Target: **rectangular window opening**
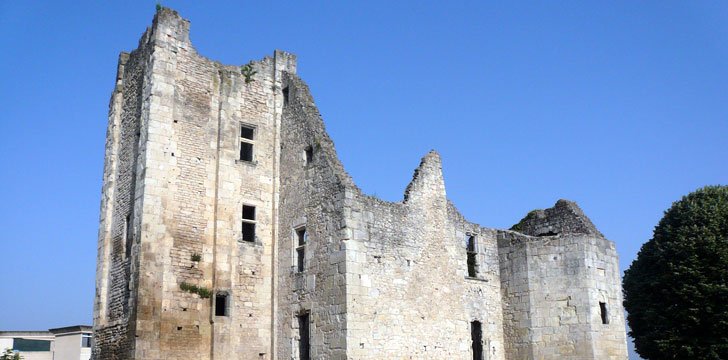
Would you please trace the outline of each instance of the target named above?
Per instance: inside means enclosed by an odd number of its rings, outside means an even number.
[[[82,344],[81,346],[85,348],[89,348],[92,347],[92,335],[90,334],[83,334],[82,337]]]
[[[599,302],[600,308],[600,312],[602,323],[603,324],[609,324],[608,310],[605,302]]]
[[[299,334],[298,344],[299,360],[310,360],[310,343],[309,320],[309,313],[304,313],[298,316],[298,326]]]
[[[282,91],[283,97],[283,105],[286,106],[288,105],[289,101],[289,87],[285,87]]]
[[[251,162],[253,158],[253,144],[251,143],[245,142],[241,142],[240,153],[240,160],[244,161],[248,161]]]
[[[475,247],[476,237],[472,235],[468,237],[466,250],[467,256],[467,262],[468,276],[473,278],[477,277],[477,270],[476,245]]]
[[[252,127],[247,126],[243,125],[242,127],[241,125],[241,137],[248,140],[254,140],[254,128]]]
[[[255,129],[256,128],[244,125],[241,125],[240,138],[240,160],[252,162],[253,160],[253,151],[255,136]]]
[[[13,338],[13,343],[12,350],[16,351],[29,352],[46,352],[50,351],[50,340],[38,340],[18,338]]]
[[[311,146],[307,146],[309,147],[306,147],[305,152],[306,165],[310,165],[312,163],[313,159],[313,149]]]
[[[133,224],[131,216],[133,214],[129,213],[126,217],[125,240],[125,252],[127,259],[131,254],[131,250],[133,239]]]
[[[295,231],[296,233],[296,240],[297,244],[296,251],[296,267],[298,272],[303,272],[305,268],[305,256],[306,234],[306,228],[300,228]]]
[[[255,220],[255,206],[243,205],[243,219],[248,220]]]
[[[242,240],[246,242],[255,242],[256,213],[255,206],[243,205],[242,214]]]
[[[471,332],[472,348],[473,360],[483,360],[482,332],[482,324],[478,321],[471,321]]]
[[[227,301],[228,295],[225,293],[219,293],[216,295],[215,302],[215,316],[226,316],[228,315],[227,306]]]

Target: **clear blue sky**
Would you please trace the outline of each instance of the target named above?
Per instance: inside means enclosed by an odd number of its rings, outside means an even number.
[[[309,85],[346,169],[365,192],[398,202],[421,157],[433,147],[442,154],[448,196],[469,219],[490,227],[509,228],[530,210],[552,206],[560,197],[576,201],[604,234],[618,245],[622,270],[627,268],[671,202],[703,185],[728,183],[728,5],[724,2],[675,1],[633,2],[497,2],[453,3],[370,1],[354,5],[350,2],[305,2],[233,1],[228,3],[163,1],[192,21],[192,40],[200,54],[233,65],[272,54],[276,47],[299,55],[299,73]],[[153,17],[155,1],[4,1],[0,3],[0,225],[0,329],[44,329],[91,321],[102,170],[109,95],[113,87],[119,51],[132,51]]]

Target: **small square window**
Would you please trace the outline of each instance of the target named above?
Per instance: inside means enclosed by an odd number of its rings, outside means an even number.
[[[245,139],[252,140],[254,140],[254,128],[246,126],[242,125],[244,126],[241,126],[241,137]]]
[[[255,207],[253,206],[243,205],[243,219],[250,220],[255,220]]]

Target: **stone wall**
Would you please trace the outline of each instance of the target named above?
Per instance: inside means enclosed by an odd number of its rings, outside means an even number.
[[[96,284],[97,291],[94,303],[95,342],[93,351],[99,359],[127,358],[131,349],[128,327],[133,320],[133,308],[136,297],[132,284],[135,269],[138,264],[138,254],[134,249],[134,240],[138,239],[139,209],[137,201],[141,185],[139,178],[140,159],[144,154],[139,145],[142,128],[141,120],[145,103],[144,90],[148,84],[150,47],[148,43],[150,34],[148,29],[140,41],[139,48],[131,53],[120,54],[115,88],[110,101],[109,120],[106,138],[106,150],[101,207]]]
[[[107,158],[100,238],[98,298],[117,299],[116,289],[124,289],[126,302],[97,300],[95,322],[98,339],[109,339],[98,344],[94,357],[161,359],[213,358],[272,359],[272,297],[277,191],[278,131],[282,101],[280,82],[282,71],[295,72],[295,56],[277,51],[274,56],[250,64],[256,72],[248,82],[238,66],[226,66],[199,56],[189,41],[189,22],[167,8],[157,12],[152,28],[146,32],[132,58],[145,65],[133,79],[144,79],[132,90],[124,82],[111,98],[110,129],[126,119],[136,120],[136,138],[126,130],[110,130],[111,138]],[[112,254],[118,253],[118,222],[113,222],[111,228],[116,237],[108,241],[105,218],[107,203],[116,204],[114,220],[130,206],[126,182],[114,181],[107,173],[116,171],[118,177],[128,178],[126,144],[139,141],[135,211],[133,217],[135,233],[132,256],[142,260],[127,267],[127,278],[115,278],[117,262],[104,246],[107,242],[114,246]],[[242,204],[255,206],[255,242],[242,240]],[[241,161],[240,157],[241,124],[254,128],[253,161]],[[228,294],[226,316],[215,316],[216,293]],[[182,282],[213,291],[211,299],[181,289]],[[107,325],[119,311],[129,314],[111,327]],[[125,104],[132,96],[142,100],[134,107]],[[191,260],[194,254],[200,255],[200,261]],[[121,352],[110,351],[115,347],[124,348]],[[131,61],[119,65],[128,67]]]
[[[561,199],[556,203],[554,207],[544,210],[539,209],[532,211],[518,223],[510,229],[521,233],[533,236],[547,236],[559,234],[568,234],[572,233],[581,234],[589,234],[602,237],[603,236],[578,206],[572,201]]]
[[[627,354],[620,279],[616,249],[613,243],[603,238],[594,227],[582,226],[577,233],[573,224],[591,224],[574,203],[560,200],[554,208],[545,210],[546,217],[538,219],[540,225],[523,226],[528,231],[547,228],[549,232],[564,232],[559,235],[531,237],[514,231],[501,230],[497,233],[503,301],[504,330],[507,358],[562,359],[625,359]],[[602,323],[600,301],[606,305],[608,325]],[[564,224],[572,224],[570,233],[563,230],[569,226]],[[526,219],[533,217],[532,212]]]
[[[363,194],[343,168],[306,84],[296,76],[296,56],[280,51],[243,67],[220,64],[199,55],[189,41],[190,23],[170,9],[162,8],[132,54],[122,53],[110,106],[100,223],[94,319],[96,339],[94,359],[300,359],[301,319],[308,319],[311,359],[472,359],[471,322],[482,323],[483,359],[578,359],[627,358],[618,264],[614,244],[605,239],[575,204],[561,199],[554,208],[532,212],[510,231],[490,229],[466,220],[447,199],[440,156],[433,151],[424,156],[400,202],[388,202]],[[183,289],[182,283],[211,291],[211,299]],[[241,143],[252,144],[252,162],[241,158]],[[243,223],[255,225],[254,238],[243,239]],[[254,219],[243,219],[243,207],[255,207]],[[608,313],[609,324],[602,324],[601,302]],[[305,245],[298,244],[305,229]]]
[[[299,359],[298,344],[299,338],[297,316],[306,313],[310,313],[311,358],[346,359],[346,280],[345,245],[342,240],[344,221],[344,188],[352,182],[338,160],[333,143],[326,133],[325,128],[306,85],[295,74],[288,74],[284,85],[288,94],[287,103],[284,107],[281,127],[280,208],[278,260],[279,277],[277,287],[278,359]],[[297,230],[305,229],[306,240],[303,271],[299,271],[297,264]]]
[[[446,199],[439,155],[433,152],[425,157],[406,193],[406,202],[390,203],[364,195],[353,183],[336,156],[335,150],[306,86],[296,76],[289,76],[286,85],[290,96],[283,110],[282,128],[279,269],[278,292],[279,358],[298,358],[297,315],[308,311],[311,315],[311,358],[345,359],[409,358],[415,355],[421,358],[461,358],[470,352],[470,321],[477,320],[483,322],[487,359],[504,359],[503,346],[499,273],[495,232],[466,221]],[[466,239],[471,233],[478,238],[479,277],[466,280]],[[306,227],[305,270],[300,273],[296,266],[296,230]],[[311,160],[307,161],[306,149],[311,150]]]
[[[405,193],[404,202],[390,203],[364,195],[357,189],[349,189],[346,197],[354,200],[347,210],[347,284],[348,355],[358,359],[408,359],[413,356],[424,359],[439,359],[472,358],[470,325],[471,321],[483,322],[483,337],[485,359],[504,359],[497,253],[493,233],[475,224],[467,222],[447,200],[439,155],[433,151],[424,157]],[[476,237],[479,262],[478,278],[467,278],[466,242],[468,233]]]

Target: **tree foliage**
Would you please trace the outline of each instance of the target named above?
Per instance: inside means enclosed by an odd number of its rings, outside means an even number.
[[[628,313],[628,321],[637,352],[646,359],[728,359],[728,186],[708,186],[691,193],[671,205],[655,228],[653,238],[643,245],[636,259],[625,273],[623,281],[624,295],[624,306]]]

